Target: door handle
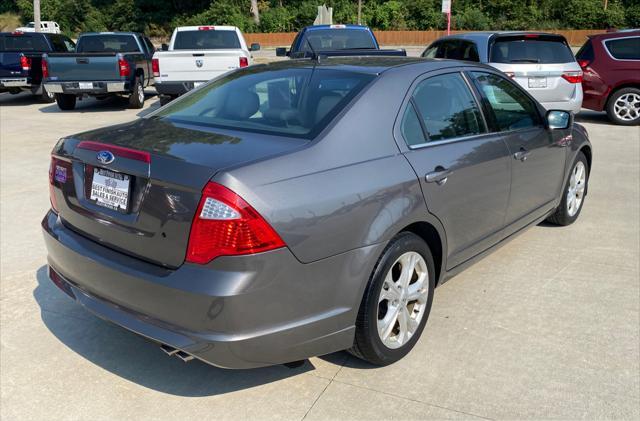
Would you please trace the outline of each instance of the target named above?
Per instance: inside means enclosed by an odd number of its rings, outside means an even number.
[[[440,185],[445,184],[448,178],[452,173],[452,171],[448,169],[444,169],[443,167],[439,166],[434,171],[429,173],[425,175],[426,182],[430,183],[434,182]]]
[[[523,162],[526,161],[527,158],[530,152],[528,151],[523,147],[521,147],[519,151],[513,154],[513,157],[517,160],[519,160]]]

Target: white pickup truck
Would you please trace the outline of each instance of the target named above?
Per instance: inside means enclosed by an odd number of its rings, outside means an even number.
[[[261,49],[259,44],[253,44],[248,48],[241,31],[235,26],[186,26],[176,28],[173,33],[169,45],[163,44],[162,50],[155,53],[152,60],[152,64],[156,90],[160,96],[160,101],[162,105],[183,94],[205,82],[232,70],[251,65],[253,60],[251,52]]]

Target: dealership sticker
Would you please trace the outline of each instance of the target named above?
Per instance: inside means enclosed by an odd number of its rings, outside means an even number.
[[[55,180],[61,183],[65,183],[67,180],[67,168],[60,166],[56,165],[55,172]]]

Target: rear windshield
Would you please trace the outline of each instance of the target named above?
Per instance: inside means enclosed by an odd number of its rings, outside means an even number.
[[[199,50],[222,49],[237,49],[241,48],[239,39],[235,31],[225,30],[196,30],[192,31],[181,31],[177,32],[173,48],[175,50]]]
[[[308,31],[299,48],[302,51],[312,51],[306,40],[308,40],[315,51],[325,51],[351,49],[376,49],[377,47],[371,34],[369,31],[357,29],[324,29]]]
[[[235,72],[216,80],[191,94],[182,98],[158,113],[155,117],[178,123],[194,124],[222,128],[235,129],[304,138],[313,138],[370,82],[374,79],[374,75],[341,70],[310,68],[293,68],[277,70],[251,68],[244,71]]]
[[[122,52],[140,52],[139,48],[134,36],[130,35],[104,34],[98,35],[85,35],[81,36],[78,42],[76,51],[82,53]]]
[[[491,62],[496,63],[538,63],[545,64],[574,62],[575,59],[570,49],[566,43],[562,38],[550,37],[544,37],[532,38],[526,37],[513,37],[497,39],[491,49]]]
[[[0,51],[13,51],[17,52],[30,51],[48,51],[49,48],[43,36],[42,35],[19,34],[15,35],[0,35]]]
[[[605,41],[606,48],[615,59],[622,60],[640,60],[640,37],[631,37],[633,38],[628,38]]]

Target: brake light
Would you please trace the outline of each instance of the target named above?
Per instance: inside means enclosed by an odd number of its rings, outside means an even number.
[[[535,39],[540,37],[540,35],[538,34],[525,34],[524,37],[526,38]]]
[[[239,57],[239,66],[240,68],[247,67],[248,65],[248,58],[246,57]]]
[[[20,58],[20,64],[23,71],[29,71],[31,68],[31,63],[32,65],[31,59],[23,55],[21,55]]]
[[[50,199],[52,210],[57,213],[59,212],[55,192],[55,187],[56,185],[60,186],[66,183],[68,179],[73,175],[71,174],[72,168],[70,163],[52,155],[51,158],[49,172],[49,181]]]
[[[590,60],[584,59],[579,59],[577,61],[580,67],[584,69],[590,65]]]
[[[198,30],[215,30],[215,26],[200,26],[199,25]]]
[[[43,57],[41,61],[42,77],[43,78],[48,78],[49,76],[48,63],[45,57]]]
[[[573,84],[581,83],[583,79],[583,72],[581,71],[569,71],[562,74],[562,78]]]
[[[78,144],[77,149],[82,149],[94,151],[102,151],[104,150],[109,151],[115,155],[120,157],[147,163],[151,163],[151,156],[149,152],[132,149],[120,146],[92,141],[82,141]]]
[[[155,58],[153,58],[152,61],[152,67],[153,75],[154,77],[158,77],[160,76],[160,72],[159,59]]]
[[[119,73],[121,77],[127,77],[131,74],[131,69],[129,63],[121,56],[119,56],[118,61],[118,63]]]
[[[217,183],[209,182],[205,187],[195,216],[191,227],[186,258],[187,262],[205,264],[220,256],[240,255],[257,253],[284,247],[285,243],[275,231],[258,212],[233,191]]]

